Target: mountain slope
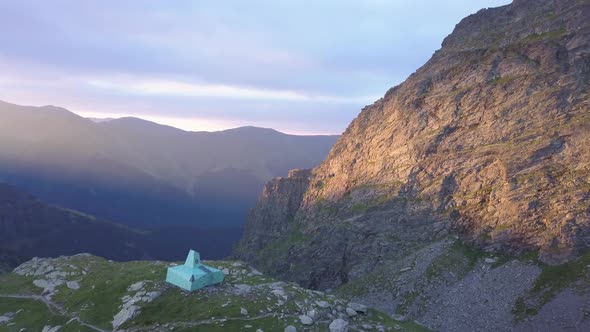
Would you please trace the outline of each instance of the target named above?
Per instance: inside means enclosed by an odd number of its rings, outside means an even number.
[[[255,203],[258,189],[268,180],[293,168],[316,166],[327,154],[337,136],[302,136],[286,135],[270,129],[248,127],[218,132],[188,132],[134,118],[124,118],[96,123],[58,107],[27,107],[0,102],[0,180],[12,184],[49,202],[73,208],[118,222],[135,225],[195,224],[200,226],[223,225],[241,225],[248,209]]]
[[[0,318],[0,329],[18,330],[23,329],[39,331],[60,326],[62,331],[232,331],[247,330],[282,331],[289,326],[297,331],[310,330],[326,330],[335,321],[345,326],[341,329],[330,328],[331,331],[360,330],[375,330],[428,331],[413,322],[399,322],[375,310],[329,294],[307,290],[293,284],[273,280],[241,262],[231,261],[211,261],[206,263],[224,270],[225,280],[220,284],[189,293],[164,282],[167,267],[172,264],[156,261],[141,261],[126,263],[113,263],[98,257],[83,254],[55,259],[34,259],[18,267],[13,273],[0,275]]]
[[[274,220],[273,229],[282,229],[281,233],[254,246],[249,236],[266,227],[255,211],[247,224],[244,238],[235,254],[272,274],[295,280],[314,288],[334,287],[358,278],[389,262],[395,262],[422,247],[444,238],[450,232],[458,232],[466,242],[483,248],[516,254],[538,250],[543,261],[555,263],[574,258],[587,250],[590,240],[590,120],[588,90],[590,79],[590,1],[518,0],[511,5],[483,10],[462,20],[429,61],[400,85],[389,90],[384,97],[362,111],[334,146],[326,160],[313,171],[295,217]],[[292,195],[286,185],[270,193],[273,202]]]
[[[44,204],[30,196],[17,191],[12,187],[0,183],[0,250],[13,254],[6,256],[30,258],[39,255],[53,256],[83,252],[91,252],[115,259],[128,260],[133,258],[150,257],[149,251],[145,246],[146,239],[143,233],[115,224],[99,220],[91,216],[85,215],[78,212]],[[5,259],[10,266],[16,262]],[[107,241],[109,245],[103,245]]]
[[[227,228],[219,228],[211,229],[181,226],[160,228],[150,231],[141,231],[133,229],[72,210],[46,204],[27,194],[21,192],[10,186],[0,183],[0,272],[36,256],[51,257],[87,252],[115,260],[124,261],[143,259],[173,259],[182,256],[189,248],[197,248],[209,257],[222,258],[228,254],[231,247],[240,236],[239,229]]]

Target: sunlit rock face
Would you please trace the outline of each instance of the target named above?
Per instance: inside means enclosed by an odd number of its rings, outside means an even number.
[[[502,7],[482,10],[462,20],[429,61],[400,85],[389,90],[383,98],[364,108],[337,142],[324,162],[313,171],[294,217],[290,213],[276,214],[280,199],[261,200],[251,215],[243,242],[257,238],[257,247],[240,252],[271,273],[289,278],[315,288],[333,287],[365,274],[384,261],[398,258],[451,232],[456,232],[468,243],[487,249],[515,253],[538,250],[543,261],[551,263],[563,262],[585,251],[590,240],[590,114],[588,96],[590,77],[590,4],[586,1],[521,0]],[[281,229],[281,237],[256,237],[267,225],[272,214],[272,229]],[[286,191],[279,193],[281,199],[300,196],[294,192]]]

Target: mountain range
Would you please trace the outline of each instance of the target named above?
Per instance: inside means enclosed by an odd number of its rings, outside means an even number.
[[[188,132],[135,118],[124,118],[98,122],[81,117],[62,108],[52,106],[36,107],[20,106],[0,101],[0,181],[14,185],[46,202],[74,209],[127,225],[144,226],[148,225],[241,226],[248,210],[254,203],[264,183],[273,177],[285,174],[289,169],[311,167],[321,163],[338,136],[298,136],[284,134],[271,129],[244,127],[217,132]]]
[[[195,226],[171,226],[156,228],[149,230],[133,228],[70,209],[44,203],[29,194],[24,193],[9,185],[0,184],[0,271],[9,269],[35,256],[52,257],[64,255],[71,255],[83,252],[92,253],[108,259],[123,261],[146,259],[154,259],[175,260],[184,255],[188,249],[195,247],[208,257],[225,257],[242,233],[231,227],[202,228]]]

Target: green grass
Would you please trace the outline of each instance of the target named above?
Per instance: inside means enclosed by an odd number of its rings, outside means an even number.
[[[0,294],[15,294],[17,293],[23,295],[37,295],[41,294],[42,290],[32,284],[34,278],[30,277],[21,276],[11,273],[7,274],[0,274]]]
[[[19,311],[9,323],[15,323],[12,325],[0,325],[0,332],[14,332],[19,331],[24,328],[29,331],[41,331],[44,326],[49,325],[51,326],[62,325],[61,331],[68,332],[80,331],[84,332],[92,330],[81,325],[74,321],[66,325],[70,318],[52,314],[48,309],[45,304],[40,301],[29,299],[0,298],[0,314]]]
[[[112,328],[111,322],[114,315],[118,312],[122,297],[127,294],[127,288],[136,281],[149,280],[161,282],[165,277],[166,266],[142,261],[123,263],[112,263],[102,259],[93,257],[92,262],[92,267],[86,277],[81,281],[79,290],[71,290],[64,286],[60,288],[58,293],[53,299],[64,304],[65,309],[71,312],[78,312],[82,320],[106,329]]]
[[[567,29],[564,27],[559,28],[559,29],[540,34],[533,34],[528,36],[521,41],[524,43],[530,43],[539,41],[544,40],[549,40],[556,39],[560,37],[561,37],[567,33]]]
[[[404,300],[401,305],[399,305],[396,309],[396,313],[404,315],[408,313],[410,307],[413,305],[420,294],[419,292],[414,290],[415,291],[411,291],[404,294]]]
[[[369,309],[369,315],[372,315],[385,326],[394,328],[394,330],[406,331],[415,332],[427,332],[432,331],[427,328],[412,321],[398,321],[385,314],[373,309]]]
[[[290,230],[288,232],[288,237],[275,240],[266,245],[259,253],[260,257],[264,258],[263,266],[270,266],[275,264],[279,264],[281,260],[284,260],[288,252],[292,247],[301,245],[305,243],[306,239],[304,234],[301,229],[296,226],[298,225],[292,225]]]
[[[426,271],[425,275],[428,280],[431,280],[441,275],[446,272],[452,272],[460,278],[464,277],[474,268],[478,261],[488,255],[482,250],[465,245],[462,241],[457,240],[439,256],[435,258]]]
[[[506,76],[504,77],[498,76],[493,79],[487,82],[490,84],[501,85],[505,85],[515,80],[515,77],[511,76]]]
[[[577,260],[560,265],[550,266],[552,265],[546,265],[542,267],[542,273],[537,279],[532,290],[533,293],[542,294],[543,303],[545,303],[556,295],[560,291],[570,286],[575,282],[581,280],[588,282],[590,281],[590,277],[588,275],[588,266],[590,263],[590,254],[586,254]]]
[[[590,270],[587,265],[590,265],[590,253],[588,253],[573,261],[559,265],[548,265],[539,263],[542,270],[529,293],[517,300],[513,307],[512,311],[516,320],[521,320],[532,315],[536,315],[543,306],[554,298],[560,292],[568,288],[581,288],[586,289],[590,287]]]
[[[169,324],[177,331],[254,331],[259,328],[268,331],[281,331],[288,325],[293,325],[302,331],[310,328],[301,324],[297,317],[300,313],[299,304],[322,300],[333,305],[345,305],[346,300],[318,292],[313,292],[299,287],[295,284],[287,283],[282,286],[288,294],[288,299],[282,304],[277,303],[279,298],[272,293],[268,285],[276,280],[262,275],[248,275],[250,267],[245,264],[234,266],[235,261],[213,261],[205,263],[214,267],[227,268],[235,271],[242,270],[239,277],[234,274],[227,275],[222,284],[192,292],[187,292],[164,283],[165,271],[169,263],[142,261],[118,263],[91,256],[81,256],[68,259],[58,259],[51,262],[62,271],[77,272],[66,278],[79,281],[81,289],[73,290],[61,285],[53,298],[68,314],[63,316],[52,314],[42,301],[23,299],[0,299],[0,314],[22,310],[13,320],[15,324],[10,326],[0,325],[0,331],[18,331],[22,328],[32,331],[39,331],[46,325],[62,325],[61,331],[89,331],[74,321],[66,325],[71,316],[79,316],[82,321],[110,331],[113,317],[120,310],[121,298],[126,295],[135,295],[127,291],[129,286],[139,281],[146,281],[145,291],[156,289],[163,293],[151,303],[141,303],[141,313],[121,327],[140,331],[151,331],[156,325]],[[367,315],[359,315],[358,324],[367,323],[403,331],[428,331],[421,326],[410,322],[397,321],[383,313],[371,309]],[[32,285],[32,278],[9,274],[0,276],[1,293],[20,294],[38,294],[41,289]],[[246,294],[235,293],[234,284],[259,285]],[[326,330],[330,320],[326,318],[324,322],[315,324],[311,330]],[[250,316],[244,317],[240,312],[240,308],[246,308]],[[296,234],[294,240],[303,241],[303,234]],[[282,318],[266,315],[270,313],[284,316]],[[82,274],[82,269],[88,273]]]

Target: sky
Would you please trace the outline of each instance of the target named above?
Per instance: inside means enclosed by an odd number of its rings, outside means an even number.
[[[85,117],[110,118],[134,116],[188,130],[218,130],[249,125],[273,128],[287,133],[304,134],[340,134],[358,114],[363,106],[371,104],[425,63],[462,18],[483,8],[505,5],[509,0],[265,0],[226,0],[222,1],[182,0],[84,0],[20,0],[0,2],[0,100],[17,104],[38,106],[51,105],[60,106]]]

